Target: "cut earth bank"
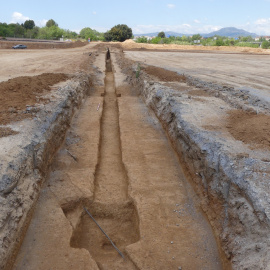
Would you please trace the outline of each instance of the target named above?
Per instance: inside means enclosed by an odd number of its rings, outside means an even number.
[[[1,112],[0,127],[1,147],[0,170],[1,177],[0,186],[0,261],[1,269],[10,267],[22,240],[30,220],[32,211],[39,194],[42,181],[43,181],[52,158],[62,142],[74,111],[80,104],[83,98],[90,89],[91,82],[88,70],[90,65],[89,58],[89,47],[76,49],[61,50],[45,50],[41,52],[1,50],[1,82],[0,86]],[[26,77],[17,78],[18,74]],[[68,55],[73,55],[73,58],[67,58]],[[62,69],[65,74],[59,73]],[[44,74],[44,72],[56,72]]]
[[[184,203],[188,199],[197,202],[178,165],[170,167],[172,174],[164,177],[162,166],[155,167],[154,164],[166,164],[172,153],[166,153],[171,146],[164,142],[158,149],[161,154],[153,152],[156,146],[146,141],[142,144],[147,135],[158,141],[154,133],[162,134],[157,121],[150,117],[142,104],[140,109],[130,106],[135,96],[134,89],[138,91],[160,119],[181,159],[185,161],[185,169],[201,199],[200,203],[208,217],[227,257],[233,264],[233,269],[266,269],[269,261],[267,257],[268,245],[268,226],[267,209],[264,205],[267,196],[258,192],[267,192],[267,182],[264,190],[260,189],[264,177],[268,175],[267,152],[256,149],[252,151],[247,147],[234,139],[226,129],[235,130],[234,121],[226,126],[219,119],[227,119],[226,112],[239,105],[252,111],[254,106],[230,101],[234,89],[199,81],[189,76],[178,76],[162,70],[163,78],[158,78],[160,70],[142,65],[139,72],[137,63],[128,62],[117,48],[112,48],[112,57],[115,64],[114,69],[119,70],[117,63],[126,74],[115,72],[116,91],[123,96],[118,100],[122,155],[129,179],[128,193],[134,198],[137,209],[125,211],[137,211],[140,220],[140,212],[144,212],[147,220],[158,224],[157,228],[149,229],[147,221],[139,223],[139,235],[133,237],[133,241],[141,240],[125,248],[132,265],[144,269],[176,269],[181,266],[185,269],[217,269],[221,266],[211,237],[205,240],[209,229],[202,216],[193,212],[196,207],[191,203]],[[94,261],[86,250],[70,248],[70,244],[74,247],[86,247],[80,244],[80,234],[71,233],[80,220],[86,219],[77,209],[92,201],[96,189],[93,175],[94,169],[84,164],[85,158],[79,165],[81,154],[90,153],[84,144],[88,139],[71,131],[56,158],[56,168],[46,183],[15,266],[32,265],[26,269],[37,269],[36,265],[43,265],[47,270],[48,264],[59,261],[58,253],[63,256],[62,269],[74,269],[71,263],[80,262],[82,269],[95,269],[95,263],[105,258],[96,258],[91,251]],[[18,247],[27,222],[26,217],[34,203],[40,190],[39,178],[42,183],[41,168],[35,164],[35,160],[41,160],[43,166],[50,162],[52,151],[59,144],[56,140],[45,147],[41,143],[36,154],[35,149],[19,146],[24,151],[29,150],[29,161],[18,161],[25,165],[19,170],[12,164],[9,169],[14,173],[1,181],[9,179],[2,191],[1,205],[10,209],[6,216],[1,216],[1,233],[15,227],[14,234],[7,234],[2,243],[6,252],[17,237]],[[95,117],[85,126],[89,111],[78,125],[82,125],[92,133],[93,143],[89,146],[94,153],[98,152],[99,125],[104,102],[100,95],[103,91],[103,76],[104,66],[94,66],[96,82],[91,98],[80,113],[90,110]],[[154,171],[160,175],[156,184],[147,183],[148,192],[131,188],[136,179],[150,179]],[[45,140],[39,133],[39,140],[44,142],[55,137],[47,133],[54,129],[62,134],[67,125],[60,122],[54,126],[49,123],[42,134],[48,136]],[[42,223],[42,212],[48,220],[45,225],[54,224],[58,225],[58,230],[51,235],[41,234],[38,225]],[[145,123],[143,136],[137,129],[130,131],[137,135],[137,140],[131,144],[128,124],[129,122]],[[140,144],[149,146],[140,158],[142,171],[130,167],[140,149]],[[63,248],[56,250],[49,245],[51,237],[57,239]],[[126,77],[134,87],[132,92],[127,91],[128,86],[123,87],[123,81]],[[136,216],[127,222],[133,224],[132,230],[136,232],[138,227]],[[177,224],[180,228],[181,236],[176,238],[180,243],[168,239],[177,234]],[[221,110],[216,119],[205,119],[217,109]],[[96,54],[101,64],[105,57],[104,49],[99,49],[104,52]],[[92,167],[97,164],[99,157],[90,155]],[[197,234],[192,235],[182,233],[189,227]],[[101,219],[99,209],[103,208],[98,205],[94,209],[94,213]],[[110,217],[111,209],[103,209],[102,214]],[[10,143],[18,135],[2,138]],[[105,242],[101,251],[112,252]],[[62,176],[58,169],[66,168],[66,174]],[[42,202],[48,202],[48,209],[42,208]],[[241,119],[242,114],[238,112],[232,116]],[[4,253],[3,259],[15,254]],[[224,269],[230,269],[224,258]],[[134,156],[130,156],[127,149],[131,149]],[[159,238],[165,231],[166,239]],[[200,88],[203,84],[203,89],[194,89],[194,84]],[[174,222],[174,218],[180,219],[180,224]],[[169,201],[165,195],[170,190]],[[51,119],[57,120],[62,117],[55,116]],[[252,185],[257,178],[260,182],[256,181],[257,186]],[[45,110],[43,116],[50,117]],[[36,254],[41,255],[41,260],[37,259]],[[23,174],[14,175],[18,170]],[[55,104],[50,104],[55,112]],[[139,114],[144,111],[144,118]],[[149,124],[155,131],[150,131]],[[66,188],[61,188],[66,181]],[[220,97],[215,94],[223,92]],[[24,138],[30,137],[26,132]],[[175,76],[177,81],[171,82]],[[84,84],[89,82],[83,78]],[[72,89],[78,89],[73,84]],[[63,106],[64,111],[69,107]],[[52,148],[46,153],[45,149]],[[137,174],[136,178],[129,177]],[[164,78],[165,73],[169,79]],[[70,194],[65,193],[70,189]],[[8,151],[13,159],[12,153]]]
[[[233,269],[270,269],[269,244],[269,182],[270,162],[269,158],[270,142],[270,101],[268,76],[264,73],[264,69],[256,68],[269,61],[269,56],[250,55],[246,54],[208,53],[203,52],[191,53],[156,52],[147,50],[138,52],[127,51],[125,56],[133,61],[128,64],[127,59],[121,61],[123,70],[128,70],[133,66],[133,76],[129,75],[128,80],[138,92],[160,120],[180,158],[186,166],[186,171],[190,173],[190,180],[201,199],[201,204],[216,234],[227,257],[232,263]],[[166,72],[160,67],[167,67],[167,79]],[[241,59],[245,59],[242,64]]]

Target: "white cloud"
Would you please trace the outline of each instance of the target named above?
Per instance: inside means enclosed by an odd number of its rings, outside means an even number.
[[[73,29],[69,31],[76,32],[78,35],[80,33],[81,29]]]
[[[90,28],[94,29],[99,32],[106,32],[112,28],[102,27],[94,26]]]
[[[264,19],[266,18],[260,18],[262,19],[257,19],[259,20],[255,21],[255,25],[261,25],[259,26],[264,25],[268,25],[270,22],[270,18]]]
[[[194,22],[198,24],[200,23],[200,21],[195,19]]]
[[[11,23],[24,23],[25,21],[30,19],[29,17],[25,16],[21,13],[18,12],[14,12],[12,15]]]
[[[95,15],[98,13],[95,11],[93,11],[92,14]]]
[[[167,7],[170,9],[174,9],[176,6],[173,4],[167,4]]]
[[[255,20],[254,27],[254,32],[261,35],[270,35],[270,18],[261,18],[256,21]]]
[[[39,27],[44,27],[46,24],[48,20],[44,19],[43,20],[39,20],[35,21],[35,25]]]
[[[270,35],[270,18],[260,18],[255,21],[251,22],[250,21],[243,25],[241,25],[235,26],[238,28],[240,28],[250,32],[255,33],[258,35]]]
[[[11,21],[9,22],[12,23],[20,23],[20,24],[25,22],[26,20],[30,20],[30,18],[26,16],[25,16],[21,13],[17,12],[13,12]],[[46,24],[48,20],[44,19],[40,19],[42,20],[37,20],[35,21],[35,25],[39,27],[44,27]]]
[[[194,30],[196,30],[195,33],[209,33],[211,32],[220,30],[222,28],[221,26],[207,25],[203,25],[199,27],[194,27]]]

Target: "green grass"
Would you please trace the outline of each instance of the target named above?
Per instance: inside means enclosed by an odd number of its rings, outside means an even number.
[[[233,46],[240,47],[248,47],[255,48],[259,48],[259,44],[255,44],[248,42],[241,42],[237,43]]]
[[[185,45],[191,45],[191,43],[186,41],[173,41],[169,44]]]
[[[137,79],[140,75],[140,69],[141,71],[140,63],[138,63],[136,73],[136,77]]]

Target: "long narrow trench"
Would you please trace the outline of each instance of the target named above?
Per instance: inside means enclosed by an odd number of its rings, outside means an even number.
[[[57,269],[180,269],[220,270],[222,267],[214,237],[209,225],[194,203],[196,199],[179,165],[179,161],[169,143],[158,121],[151,117],[144,103],[131,93],[129,87],[125,83],[113,51],[111,56],[115,64],[113,70],[109,51],[105,60],[103,52],[98,61],[103,70],[106,59],[105,90],[104,95],[94,95],[87,99],[81,110],[73,120],[70,133],[55,159],[47,183],[42,192],[22,247],[15,263],[14,270],[21,269],[36,270]],[[109,241],[83,209],[84,205],[125,256],[124,260],[113,247]],[[117,84],[117,90],[121,89],[122,97],[117,98],[115,83]],[[78,158],[77,161],[68,154],[67,149]],[[101,110],[96,109],[100,103]]]
[[[90,211],[96,220],[111,238],[115,245],[123,252],[126,246],[139,241],[139,230],[137,212],[133,203],[128,194],[128,178],[122,160],[121,143],[120,139],[118,103],[115,88],[114,75],[112,69],[109,49],[106,56],[106,67],[105,88],[103,108],[103,113],[101,121],[101,129],[99,155],[99,161],[95,172],[94,191],[94,202],[88,206]],[[71,241],[71,246],[74,247],[87,249],[96,261],[100,269],[136,269],[135,265],[130,260],[127,256],[123,259],[113,247],[109,241],[92,220],[83,212],[80,223],[74,231]]]
[[[105,93],[101,126],[101,134],[99,163],[96,170],[95,187],[94,197],[96,202],[109,203],[124,203],[128,198],[128,181],[122,159],[119,124],[119,119],[118,104],[115,90],[114,75],[111,66],[110,51],[107,51],[106,67],[105,88]]]

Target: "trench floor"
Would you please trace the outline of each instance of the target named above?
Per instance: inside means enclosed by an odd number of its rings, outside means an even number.
[[[112,53],[113,72],[107,69],[104,86],[97,89],[95,93],[86,99],[80,111],[76,113],[66,137],[66,141],[60,149],[53,162],[50,174],[42,191],[35,211],[13,269],[160,269],[223,269],[215,239],[210,226],[196,205],[196,197],[185,177],[178,159],[158,121],[139,98],[124,81],[124,76],[117,64],[114,53]],[[86,207],[119,249],[123,252],[125,259],[121,257],[82,208]],[[95,65],[102,70],[106,70],[105,63],[106,55],[104,51],[103,58],[97,58]],[[116,96],[120,91],[121,97]]]

